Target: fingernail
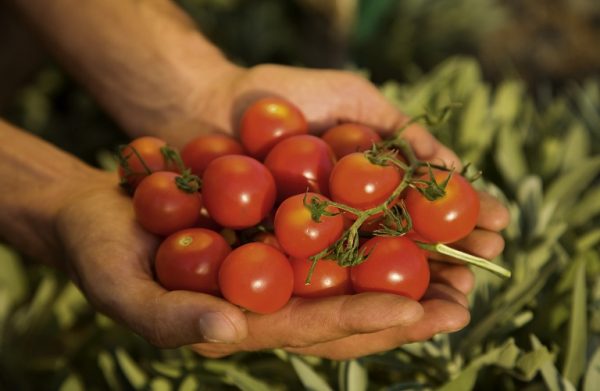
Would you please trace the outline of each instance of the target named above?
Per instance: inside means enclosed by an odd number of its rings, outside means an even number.
[[[231,343],[238,342],[238,334],[231,320],[219,312],[209,312],[202,315],[199,320],[199,325],[200,331],[207,342],[220,343]]]

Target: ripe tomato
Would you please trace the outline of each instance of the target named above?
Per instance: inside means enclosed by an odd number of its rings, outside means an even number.
[[[381,141],[381,137],[371,128],[364,125],[353,123],[346,123],[330,128],[323,134],[322,138],[332,149],[338,159],[355,152],[362,152],[370,149],[374,143]]]
[[[155,266],[157,277],[162,286],[169,290],[187,290],[201,292],[215,295],[219,295],[218,274],[221,263],[231,251],[230,247],[222,236],[211,230],[200,228],[192,228],[179,231],[167,237],[160,245],[157,251],[155,262]]]
[[[161,148],[166,146],[166,142],[156,137],[145,136],[135,139],[121,149],[119,152],[122,159],[118,169],[118,174],[121,182],[126,184],[132,191],[135,190],[141,181],[152,172],[161,171],[177,171],[174,166],[166,164]]]
[[[253,236],[252,239],[253,242],[258,242],[270,245],[278,250],[283,252],[284,251],[276,237],[273,233],[267,232],[259,232]]]
[[[186,167],[190,169],[192,173],[200,177],[202,176],[205,169],[210,162],[216,158],[221,156],[235,154],[244,154],[243,146],[235,139],[229,135],[217,133],[213,133],[200,136],[189,141],[182,150],[181,157]]]
[[[306,279],[312,264],[312,260],[305,258],[293,258],[290,260],[294,274],[294,285],[293,294],[296,296],[309,298],[324,297],[339,295],[350,294],[352,290],[350,278],[350,268],[339,266],[335,261],[326,259],[319,260],[315,266],[309,285],[305,284]]]
[[[300,110],[290,102],[281,98],[273,97],[268,97],[256,101],[246,109],[241,119],[240,126],[240,138],[242,143],[249,155],[258,159],[262,160],[276,143],[287,137],[300,134],[304,134],[308,132],[308,125],[304,116]]]
[[[274,227],[276,236],[281,246],[285,252],[293,257],[302,258],[306,258],[316,254],[328,247],[342,236],[344,225],[344,220],[341,214],[333,216],[321,216],[320,221],[316,222],[312,219],[311,212],[304,204],[304,196],[308,204],[314,196],[320,200],[329,200],[325,197],[315,193],[307,193],[293,196],[285,200],[276,211]],[[338,209],[332,206],[327,206],[326,211],[333,213],[339,213]]]
[[[261,243],[248,243],[233,250],[224,260],[219,271],[219,283],[223,296],[230,302],[257,313],[265,314],[277,311],[287,303],[291,296],[293,288],[293,272],[288,258],[281,252],[269,245]]]
[[[370,255],[364,262],[356,266],[351,267],[351,278],[353,289],[357,292],[364,292],[373,291],[393,293],[405,296],[418,301],[425,292],[429,284],[430,272],[428,263],[424,253],[416,244],[406,237],[373,237],[360,248]]]
[[[385,166],[378,165],[371,163],[363,153],[357,152],[345,156],[337,162],[332,171],[330,178],[329,186],[331,197],[334,201],[353,207],[360,210],[367,210],[377,206],[384,202],[393,192],[397,188],[401,181],[403,176],[398,168],[389,165]]]
[[[407,189],[405,202],[407,210],[412,220],[414,231],[426,240],[432,242],[448,243],[456,241],[468,235],[475,227],[479,213],[480,204],[478,195],[469,182],[458,173],[453,173],[446,187],[444,196],[433,201],[429,200],[417,190],[413,188]],[[448,176],[449,172],[435,171],[434,176],[438,184],[443,183]],[[427,174],[420,179],[429,180],[429,174]]]
[[[268,214],[274,205],[276,194],[275,182],[270,172],[263,164],[252,158],[241,155],[228,155],[217,158],[208,164],[203,176],[203,187],[202,194],[204,203],[210,216],[221,226],[234,229],[242,229],[256,225]]]
[[[201,198],[199,193],[189,193],[177,187],[176,179],[180,174],[164,171],[154,173],[143,179],[140,183],[133,196],[133,204],[136,217],[140,225],[148,231],[158,235],[168,235],[182,229],[189,228],[195,225],[199,219],[202,206]]]
[[[273,147],[265,159],[265,165],[272,173],[276,183],[279,199],[283,200],[293,195],[304,193],[308,191],[328,195],[329,191],[329,177],[335,162],[335,157],[329,146],[320,138],[310,135],[300,135],[290,137],[280,142]]]

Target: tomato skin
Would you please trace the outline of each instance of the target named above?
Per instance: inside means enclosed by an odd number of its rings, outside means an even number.
[[[384,202],[393,192],[398,186],[402,179],[402,173],[395,166],[382,166],[371,163],[363,153],[357,152],[347,155],[339,160],[332,170],[330,178],[329,186],[331,197],[334,201],[353,207],[360,210],[366,210],[377,206]]]
[[[266,97],[258,100],[248,107],[242,116],[240,124],[240,137],[242,144],[250,156],[263,160],[273,146],[284,138],[296,135],[308,133],[308,124],[302,112],[292,103],[284,99],[276,97]]]
[[[281,141],[273,147],[265,159],[264,165],[271,171],[276,182],[279,200],[283,200],[293,195],[304,193],[308,191],[329,196],[329,177],[335,163],[335,157],[329,146],[320,138],[310,135],[299,135],[287,138]]]
[[[257,224],[268,215],[274,204],[276,195],[276,186],[272,175],[263,164],[252,158],[242,155],[226,155],[213,160],[206,169],[203,176],[203,187],[202,194],[204,203],[209,214],[217,223],[226,228],[239,229],[247,228]]]
[[[178,188],[175,181],[180,174],[164,171],[154,173],[143,179],[134,193],[133,202],[136,218],[141,226],[148,231],[158,235],[167,236],[179,230],[192,227],[199,221],[202,204],[200,193],[188,193]]]
[[[306,193],[293,196],[285,200],[278,208],[275,217],[275,234],[281,246],[285,252],[293,257],[302,258],[306,258],[316,254],[328,247],[342,236],[344,225],[344,220],[341,214],[333,216],[321,216],[320,221],[318,222],[313,221],[310,210],[304,206],[304,196],[309,204],[312,197],[316,197],[321,200],[327,200],[325,196],[314,193]],[[332,213],[339,213],[338,209],[330,205],[326,210]]]
[[[351,267],[351,278],[353,289],[357,292],[367,292],[371,291],[393,293],[408,297],[414,300],[419,300],[424,294],[429,284],[430,272],[426,256],[416,244],[406,237],[380,237],[371,238],[361,248],[368,256],[367,260],[356,266]]]
[[[300,297],[310,298],[325,297],[348,294],[352,293],[352,288],[350,278],[350,268],[339,266],[335,261],[327,259],[322,259],[318,261],[313,272],[309,285],[305,284],[306,279],[312,264],[312,260],[305,258],[292,258],[290,260],[294,274],[294,284],[293,295]]]
[[[252,241],[254,242],[258,242],[266,244],[271,246],[282,252],[284,252],[284,251],[276,237],[273,233],[267,232],[259,232],[252,237]]]
[[[124,168],[121,164],[118,169],[118,175],[122,182],[127,184],[132,191],[136,189],[140,182],[148,175],[146,167],[152,172],[161,171],[177,171],[175,167],[167,164],[161,151],[161,148],[167,145],[165,141],[156,137],[144,136],[133,140],[123,148],[120,152],[122,156],[125,160],[132,174],[127,175]],[[146,166],[140,160],[141,157]]]
[[[332,149],[338,159],[355,152],[362,152],[370,149],[374,143],[381,141],[381,138],[375,130],[365,125],[353,123],[346,123],[330,128],[323,134],[322,138]]]
[[[427,241],[435,243],[450,243],[461,239],[468,235],[476,226],[480,205],[478,194],[467,180],[458,173],[453,173],[445,189],[446,193],[443,197],[433,201],[428,200],[417,190],[410,187],[407,191],[405,197],[406,208],[411,217],[414,231]],[[434,176],[438,184],[443,182],[450,173],[442,171],[435,171]],[[420,179],[429,180],[429,173]]]
[[[223,296],[230,302],[257,313],[264,314],[275,312],[284,306],[289,300],[292,294],[293,286],[293,272],[288,258],[281,252],[269,245],[262,243],[248,243],[233,250],[224,260],[219,271],[219,283]]]
[[[204,171],[211,161],[221,156],[236,154],[244,154],[244,150],[241,144],[234,138],[228,135],[219,133],[213,133],[199,136],[189,141],[184,147],[181,152],[181,157],[185,165],[197,176],[202,177]]]
[[[231,251],[230,247],[222,236],[211,230],[200,228],[192,228],[179,231],[167,237],[160,245],[156,253],[155,266],[157,277],[161,285],[168,290],[187,290],[217,295],[219,294],[218,273],[221,263]]]

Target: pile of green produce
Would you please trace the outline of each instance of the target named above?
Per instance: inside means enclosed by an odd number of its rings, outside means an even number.
[[[454,57],[410,84],[387,83],[381,86],[385,95],[413,117],[428,112],[429,128],[467,162],[484,172],[485,181],[475,182],[507,203],[513,219],[505,233],[506,249],[498,263],[514,272],[509,281],[476,269],[477,286],[471,296],[472,320],[469,326],[456,334],[436,336],[433,340],[402,346],[392,351],[345,362],[338,362],[289,354],[281,350],[239,354],[223,359],[205,359],[185,349],[158,350],[93,310],[74,286],[59,272],[24,262],[9,247],[0,248],[0,389],[118,390],[137,389],[163,390],[226,389],[259,390],[397,390],[412,389],[593,390],[600,378],[600,79],[569,85],[559,96],[540,90],[533,97],[519,80],[508,80],[494,87],[484,82],[476,60]],[[48,95],[40,85],[48,86],[48,74],[37,80],[30,89],[39,95],[23,94],[20,102],[21,123],[40,124],[29,128],[44,129],[46,117],[28,117],[28,113],[39,113]],[[109,169],[115,167],[109,151],[98,152],[98,163]]]

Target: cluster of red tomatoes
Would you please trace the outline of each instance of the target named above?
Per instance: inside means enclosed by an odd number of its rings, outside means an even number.
[[[407,236],[375,236],[371,233],[381,224],[382,214],[370,215],[361,229],[361,253],[366,255],[366,261],[350,267],[340,266],[335,260],[334,248],[357,217],[356,212],[371,210],[383,204],[395,205],[399,201],[389,199],[403,182],[404,172],[398,165],[374,163],[364,152],[382,139],[371,127],[355,124],[344,124],[331,128],[320,137],[309,135],[307,123],[302,113],[291,102],[278,98],[264,98],[251,105],[241,117],[238,140],[225,134],[208,134],[192,140],[179,153],[155,137],[140,137],[120,149],[120,178],[132,190],[134,210],[139,224],[148,231],[164,238],[155,256],[155,270],[158,281],[168,290],[189,290],[222,296],[230,302],[257,313],[271,313],[283,307],[292,295],[304,297],[320,297],[370,291],[391,292],[419,300],[429,285],[429,269],[426,254],[411,238],[427,242],[452,242],[465,236],[474,228],[478,213],[479,203],[476,193],[462,176],[442,171],[435,171],[436,182],[444,184],[444,191],[436,200],[430,200],[418,188],[428,181],[419,178],[415,170],[415,179],[400,195],[402,207],[410,217],[412,229]],[[310,259],[317,254],[326,254],[321,260]],[[310,283],[305,283],[310,272]]]

